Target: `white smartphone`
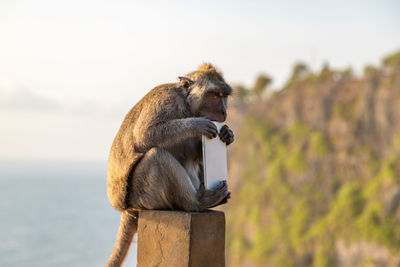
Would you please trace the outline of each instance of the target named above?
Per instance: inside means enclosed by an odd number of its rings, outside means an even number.
[[[225,143],[220,140],[219,136],[215,137],[217,138],[210,139],[202,135],[203,160],[204,180],[204,185],[206,189],[210,189],[216,186],[219,182],[225,180],[226,182],[228,177],[227,164],[227,148]],[[219,133],[220,129],[226,124],[212,121],[217,127]]]

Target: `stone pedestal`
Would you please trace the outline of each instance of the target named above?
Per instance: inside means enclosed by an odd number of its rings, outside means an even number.
[[[225,220],[224,213],[219,211],[195,212],[191,213],[175,211],[140,211],[138,226],[138,250],[137,257],[138,267],[151,267],[155,266],[180,267],[225,267]]]

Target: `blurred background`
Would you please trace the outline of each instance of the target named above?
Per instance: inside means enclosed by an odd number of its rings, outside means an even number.
[[[177,81],[177,77],[193,70],[203,62],[211,62],[224,73],[225,79],[235,87],[228,114],[228,123],[235,132],[236,142],[228,148],[231,201],[223,207],[227,217],[227,261],[230,266],[400,266],[400,2],[395,0],[373,1],[190,1],[22,1],[1,0],[0,8],[0,266],[103,266],[111,252],[119,223],[119,213],[110,207],[106,194],[107,156],[114,137],[125,115],[136,102],[157,84]],[[125,266],[135,266],[135,244]]]

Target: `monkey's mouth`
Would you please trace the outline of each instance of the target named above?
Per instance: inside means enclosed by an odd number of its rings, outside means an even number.
[[[219,115],[214,114],[210,116],[206,116],[206,118],[212,121],[223,122],[225,122],[226,118],[226,113],[224,114],[217,114]]]

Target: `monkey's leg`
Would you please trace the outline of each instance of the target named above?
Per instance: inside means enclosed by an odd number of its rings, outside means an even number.
[[[128,205],[137,209],[181,209],[187,211],[197,211],[204,210],[218,203],[228,195],[227,187],[221,186],[211,190],[207,190],[204,194],[204,197],[200,196],[193,185],[187,172],[179,162],[168,152],[161,148],[151,148],[144,156],[135,168],[132,179],[132,191],[129,195]]]

